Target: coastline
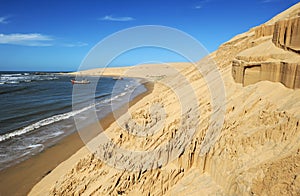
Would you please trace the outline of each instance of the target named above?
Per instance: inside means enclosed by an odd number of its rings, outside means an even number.
[[[64,138],[55,145],[48,148],[42,152],[24,161],[6,169],[0,171],[0,195],[24,195],[29,193],[33,186],[50,173],[55,168],[61,163],[69,158],[84,146],[84,144],[81,139],[77,131]],[[151,93],[153,89],[153,84],[150,82],[146,82],[143,84],[147,90],[139,95],[129,102],[130,107],[136,103],[140,100],[145,96]],[[102,127],[105,129],[111,125],[115,120],[113,113],[112,112],[100,120]],[[91,130],[95,127],[97,123],[93,123],[83,129],[83,131],[87,129]],[[117,110],[117,114],[122,114],[123,110],[125,106],[123,106]]]
[[[155,43],[164,43],[179,54],[189,52],[198,56],[195,62],[183,62],[169,63],[157,60],[156,57],[168,57],[159,51],[157,55],[146,51],[140,62],[154,62],[159,64],[140,64],[130,67],[99,68],[70,73],[68,79],[78,76],[78,81],[88,79],[92,82],[94,78],[84,78],[88,76],[107,76],[116,77],[102,83],[105,88],[99,90],[99,100],[105,100],[88,104],[87,115],[83,112],[76,121],[78,126],[73,128],[74,119],[69,117],[70,123],[53,124],[55,129],[45,126],[46,135],[58,134],[62,129],[69,128],[71,134],[64,139],[56,140],[56,144],[46,148],[39,154],[31,153],[22,146],[36,147],[36,139],[44,138],[39,129],[36,136],[27,143],[28,135],[10,140],[24,145],[10,145],[2,142],[0,148],[4,166],[8,166],[4,161],[15,158],[19,149],[27,152],[32,158],[26,162],[12,167],[6,174],[0,171],[0,195],[27,195],[31,196],[50,195],[132,195],[155,196],[170,195],[174,196],[189,195],[300,195],[300,38],[300,1],[274,17],[265,23],[251,28],[220,45],[217,50],[203,57],[208,51],[189,42],[170,32],[164,39],[158,39]],[[52,102],[55,92],[44,93],[51,100],[43,108],[43,112],[39,113],[36,107],[29,107],[23,102],[16,106],[24,118],[12,118],[10,105],[3,102],[2,112],[9,118],[1,118],[8,125],[18,126],[17,122],[25,122],[25,117],[34,119],[30,114],[23,112],[22,105],[26,106],[39,115],[51,111],[59,112],[58,102]],[[85,65],[99,64],[94,61],[100,59],[99,63],[112,53],[117,51],[114,45],[120,43],[126,47],[131,40],[116,34],[118,39],[105,39],[103,47],[94,56],[91,50]],[[252,13],[261,8],[264,12],[260,12],[248,20],[266,17],[272,12],[277,14],[275,2],[266,5],[250,4],[247,8]],[[161,33],[152,31],[137,32],[139,41],[151,42],[153,36]],[[58,45],[50,35],[39,34],[33,38],[46,37],[35,42]],[[31,104],[31,97],[22,91],[24,98],[12,93],[7,100],[14,104],[28,97]],[[244,6],[238,5],[228,7],[238,18]],[[110,17],[106,16],[102,19],[125,21],[131,17]],[[196,24],[189,25],[197,31],[202,26],[197,24],[198,15],[193,15]],[[125,77],[141,79],[131,85],[129,80],[119,81]],[[226,19],[221,14],[213,14],[223,22],[226,27]],[[98,118],[88,109],[99,104],[96,110]],[[43,91],[38,88],[28,88],[40,95]],[[209,6],[215,10],[223,9],[223,5]],[[21,44],[26,45],[35,39],[24,39]],[[119,91],[108,99],[106,94],[114,94],[110,87]],[[79,93],[79,97],[85,98],[88,94]],[[292,5],[286,2],[280,9]],[[61,85],[57,85],[59,90],[67,90]],[[123,83],[119,89],[115,82]],[[86,86],[80,86],[86,90],[91,90]],[[235,24],[229,21],[227,27]],[[211,23],[215,28],[221,25]],[[183,58],[188,61],[195,58]],[[268,12],[263,10],[268,5]],[[51,87],[57,83],[50,82]],[[84,99],[78,103],[86,103]],[[112,104],[115,99],[117,104]]]
[[[299,167],[294,165],[295,159],[300,160],[298,122],[299,124],[299,105],[295,100],[299,100],[299,90],[286,89],[282,84],[265,81],[244,87],[234,82],[230,66],[220,69],[226,91],[226,101],[225,122],[220,137],[215,133],[210,133],[208,128],[211,111],[210,98],[206,88],[204,79],[194,77],[197,70],[184,63],[172,65],[181,67],[181,73],[190,81],[189,85],[195,90],[196,100],[189,96],[178,100],[177,94],[185,94],[185,81],[170,74],[156,82],[151,93],[128,109],[135,122],[150,122],[152,118],[159,124],[163,123],[160,132],[146,139],[124,132],[117,121],[112,124],[105,130],[105,134],[117,141],[119,145],[125,149],[137,150],[144,149],[159,149],[162,145],[175,138],[177,130],[186,131],[188,127],[181,127],[178,123],[183,119],[191,123],[196,122],[201,123],[197,132],[190,143],[179,157],[168,164],[155,169],[142,169],[135,171],[126,171],[117,169],[127,164],[126,160],[119,160],[117,156],[111,156],[118,167],[114,167],[101,161],[90,153],[86,148],[82,148],[56,167],[52,172],[36,184],[28,195],[119,195],[124,193],[128,195],[187,195],[223,195],[240,194],[251,191],[261,193],[258,188],[262,181],[254,177],[252,172],[266,170],[271,167],[278,173],[292,169],[296,171]],[[158,103],[163,106],[168,115],[166,119],[154,117],[150,118],[148,107]],[[181,116],[182,103],[187,108],[198,107],[202,112],[200,116],[194,113],[189,114],[187,118]],[[233,186],[240,182],[240,177],[247,182],[253,182],[253,185],[248,185],[238,190]],[[145,78],[147,67],[142,68],[138,67],[136,73]],[[131,159],[131,163],[150,160],[148,156],[142,156],[139,160]],[[268,188],[274,182],[270,180],[273,173],[265,173],[267,177]],[[169,69],[154,69],[160,75],[168,73]],[[164,82],[176,81],[175,87],[171,89]],[[173,150],[166,150],[166,154],[161,153],[157,159],[164,158]],[[294,176],[281,178],[284,183],[288,180],[293,183]],[[201,149],[212,149],[208,153],[200,155]],[[218,85],[212,80],[212,87]],[[233,154],[226,154],[226,152],[240,152]],[[217,138],[216,143],[210,138]],[[247,151],[249,146],[254,150]],[[95,141],[102,138],[96,136]],[[286,98],[278,102],[281,97]],[[264,165],[267,161],[271,165]],[[293,187],[300,187],[296,183]],[[264,122],[271,126],[266,127]],[[176,148],[182,143],[177,143]],[[210,135],[206,139],[205,135]],[[199,105],[194,103],[198,101]]]

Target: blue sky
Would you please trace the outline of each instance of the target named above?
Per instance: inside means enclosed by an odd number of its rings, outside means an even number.
[[[209,52],[216,50],[218,46],[237,34],[247,31],[251,28],[265,22],[274,16],[298,2],[298,0],[252,0],[246,1],[238,0],[234,1],[230,0],[122,0],[74,1],[61,1],[54,0],[50,1],[36,0],[19,1],[11,0],[0,0],[0,71],[14,70],[57,71],[68,71],[77,70],[81,62],[94,45],[111,34],[123,29],[140,25],[162,25],[176,28],[191,35],[204,45]],[[124,55],[125,57],[115,63],[115,65],[129,65],[146,60],[149,55],[149,61],[180,61],[180,57],[170,54],[156,55],[156,50],[152,51],[147,50],[138,52],[138,55]]]

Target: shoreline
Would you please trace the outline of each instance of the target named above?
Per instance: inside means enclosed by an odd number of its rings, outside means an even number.
[[[28,194],[35,184],[37,184],[41,179],[49,174],[55,168],[61,163],[69,158],[84,146],[84,144],[79,135],[77,131],[67,136],[54,145],[50,147],[28,159],[10,167],[0,171],[0,195],[23,195]],[[139,101],[145,96],[151,93],[153,89],[153,83],[149,82],[142,83],[147,90],[137,96],[131,101],[118,109],[114,112],[120,115],[127,110],[125,110],[128,103],[130,107]],[[115,121],[115,117],[113,112],[110,112],[109,114],[100,120],[100,122],[104,130],[108,127]],[[93,130],[93,128],[97,127],[97,123],[93,123],[82,129],[82,131],[89,130]],[[92,133],[90,136],[91,138],[96,135]]]

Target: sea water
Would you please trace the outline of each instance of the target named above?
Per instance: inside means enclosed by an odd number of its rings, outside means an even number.
[[[74,85],[69,81],[75,77],[52,73],[28,72],[0,72],[0,170],[6,168],[24,160],[42,151],[46,148],[56,143],[64,137],[78,130],[74,122],[74,117],[80,118],[84,118],[85,126],[94,122],[89,119],[88,114],[92,109],[96,114],[98,120],[104,117],[114,109],[116,109],[131,100],[138,95],[146,91],[146,88],[141,84],[139,79],[127,78],[120,80],[109,77],[89,77],[90,84],[76,84],[77,91],[81,88],[84,89],[82,94],[77,92],[76,95],[73,94],[73,108],[72,105],[72,96]],[[91,90],[90,96],[86,96],[87,89]]]

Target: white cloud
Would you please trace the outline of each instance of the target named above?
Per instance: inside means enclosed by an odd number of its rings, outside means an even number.
[[[14,34],[0,34],[0,44],[20,45],[23,46],[51,46],[70,47],[80,47],[87,46],[88,44],[83,42],[67,43],[56,43],[52,36],[44,35],[37,33],[30,33],[28,34],[16,33]]]
[[[2,16],[4,17],[0,17],[0,24],[6,24],[10,21],[7,21],[8,17]]]
[[[133,17],[114,17],[110,15],[107,15],[103,17],[98,20],[109,21],[116,21],[123,22],[135,20],[134,19]]]
[[[36,33],[26,34],[17,33],[15,34],[0,34],[0,44],[10,44],[14,45],[33,46],[52,46],[52,43],[49,42],[53,40],[54,39],[49,36],[44,35]]]
[[[66,47],[81,47],[86,46],[89,44],[82,42],[78,42],[76,43],[66,43],[61,45],[61,46]]]
[[[201,9],[205,7],[207,7],[205,6],[213,1],[214,0],[201,0],[196,3],[198,4],[194,4],[193,9]]]

